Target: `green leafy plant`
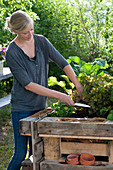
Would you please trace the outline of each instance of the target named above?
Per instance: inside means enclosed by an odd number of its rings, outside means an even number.
[[[100,75],[104,74],[105,71],[106,73],[106,69],[110,66],[106,63],[108,62],[104,59],[99,58],[95,58],[92,62],[86,62],[80,59],[79,57],[75,56],[70,56],[72,57],[68,57],[70,58],[66,60],[70,63],[74,70],[77,76],[79,76],[83,74],[84,75],[97,76],[95,75],[102,74]]]
[[[59,103],[54,103],[51,105],[52,111],[51,117],[69,117],[73,115],[74,112],[75,114],[75,108],[71,106],[67,106],[67,104],[65,103],[57,102]]]
[[[100,58],[99,59],[95,59],[94,61],[90,63],[91,62],[86,63],[85,61],[80,60],[80,58],[78,57],[69,57],[69,60],[68,60],[73,67],[75,71],[75,73],[77,69],[78,77],[79,79],[84,88],[81,98],[80,97],[76,90],[75,88],[74,90],[74,86],[70,86],[71,88],[71,92],[73,93],[69,93],[69,89],[66,88],[66,83],[67,81],[69,85],[70,83],[70,82],[68,78],[65,75],[61,77],[64,77],[66,81],[64,84],[64,81],[62,87],[61,85],[62,83],[57,81],[57,79],[53,77],[49,79],[49,85],[57,84],[58,85],[61,87],[70,95],[74,102],[80,102],[85,103],[90,105],[91,107],[90,109],[79,107],[76,108],[74,117],[75,116],[78,117],[93,117],[97,116],[98,117],[102,117],[109,118],[109,114],[111,115],[113,108],[113,77],[108,74],[106,74],[106,70],[108,67],[108,65],[106,61]],[[53,84],[51,83],[52,79],[55,80]]]
[[[95,117],[95,116],[99,117],[103,117],[107,118],[107,117],[111,112],[112,109],[113,111],[113,102],[112,98],[113,88],[113,78],[106,74],[102,75],[98,75],[95,77],[88,76],[84,75],[82,75],[80,81],[84,88],[81,99],[76,90],[75,90],[73,94],[73,98],[74,102],[80,102],[89,104],[92,107],[89,109],[82,109],[80,111],[78,107],[76,111],[77,113],[78,111],[78,116],[82,116],[82,115],[90,117]]]

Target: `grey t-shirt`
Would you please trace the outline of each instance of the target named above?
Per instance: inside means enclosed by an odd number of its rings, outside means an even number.
[[[46,107],[46,103],[47,97],[45,96],[38,95],[25,89],[24,87],[30,83],[31,82],[32,82],[36,83],[45,87],[48,87],[48,62],[51,61],[55,62],[62,70],[68,64],[67,60],[61,55],[49,41],[48,39],[41,35],[38,35],[34,34],[35,46],[35,60],[30,58],[24,52],[14,41],[11,42],[7,50],[6,55],[6,61],[13,75],[13,87],[11,93],[11,110],[14,111],[32,111],[44,109]]]

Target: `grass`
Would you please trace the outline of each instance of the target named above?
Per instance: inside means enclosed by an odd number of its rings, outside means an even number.
[[[5,108],[1,110],[0,111],[0,162],[1,162],[0,166],[0,170],[2,170],[6,169],[7,166],[13,154],[14,146],[13,132],[12,128],[11,117],[10,110],[10,106]]]
[[[7,167],[10,160],[13,155],[14,149],[14,142],[13,135],[12,124],[11,119],[10,106],[9,106],[7,107],[6,107],[1,110],[0,111],[0,170],[5,170]],[[50,107],[52,103],[57,102],[57,100],[52,98],[48,98],[47,107]]]

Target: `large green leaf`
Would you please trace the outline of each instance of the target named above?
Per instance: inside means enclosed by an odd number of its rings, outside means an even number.
[[[92,61],[93,66],[94,65],[96,64],[100,66],[100,69],[105,69],[109,67],[109,65],[108,65],[106,60],[100,58],[96,58],[93,63]]]
[[[80,58],[76,56],[70,56],[69,59],[70,59],[74,62],[78,64],[80,67],[84,65],[85,63],[85,61],[80,60]]]

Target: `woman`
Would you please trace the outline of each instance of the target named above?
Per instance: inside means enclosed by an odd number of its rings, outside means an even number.
[[[7,63],[10,68],[14,78],[13,86],[11,94],[11,108],[12,120],[14,135],[15,147],[15,151],[11,161],[8,166],[8,170],[19,170],[21,166],[21,162],[25,159],[27,148],[28,137],[22,136],[19,133],[19,120],[23,118],[27,117],[35,113],[40,110],[45,109],[47,97],[51,97],[59,99],[60,101],[68,104],[74,106],[74,103],[69,96],[65,94],[58,91],[52,90],[48,88],[48,61],[54,61],[65,72],[76,87],[79,93],[83,91],[82,86],[78,80],[73,70],[67,61],[63,57],[45,37],[41,35],[35,35],[34,32],[33,21],[28,14],[24,12],[19,10],[12,14],[6,21],[6,28],[13,32],[17,35],[15,39],[10,43],[6,53],[6,59]],[[29,155],[31,155],[31,139],[29,139],[29,143],[30,147]]]

